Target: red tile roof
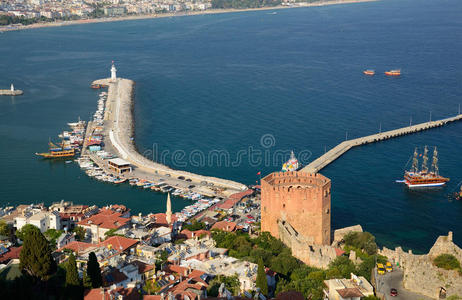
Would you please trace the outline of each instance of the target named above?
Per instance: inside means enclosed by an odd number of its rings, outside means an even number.
[[[98,288],[93,289],[85,291],[84,296],[84,300],[108,300],[115,299],[116,294],[122,295],[124,300],[136,300],[140,299],[140,294],[136,289],[132,288],[126,288],[120,287],[113,290]]]
[[[211,232],[206,230],[200,229],[202,230],[191,231],[187,229],[185,229],[180,232],[180,238],[183,238],[190,239],[194,237],[199,237],[203,234],[210,236],[211,236]]]
[[[64,249],[68,249],[73,251],[77,253],[84,251],[90,248],[96,248],[97,246],[98,245],[83,242],[77,241],[73,241],[71,242],[56,251],[63,251]]]
[[[90,217],[79,222],[78,225],[85,226],[97,225],[102,228],[109,229],[116,229],[121,227],[127,224],[130,220],[130,218],[122,218],[120,212],[115,212],[110,209],[102,209],[99,213]]]
[[[299,292],[293,291],[290,291],[286,292],[282,292],[277,295],[275,299],[278,300],[303,300],[305,299],[303,295]]]
[[[344,250],[337,248],[335,248],[336,256],[340,256],[344,254],[346,252]]]
[[[107,246],[111,245],[112,249],[114,249],[122,252],[135,245],[140,241],[137,240],[119,236],[113,236],[108,238],[104,241],[99,243],[99,246],[109,247]]]
[[[358,288],[345,288],[343,289],[338,289],[336,290],[342,298],[360,297],[364,297],[364,296],[360,291]]]
[[[138,270],[140,274],[142,274],[150,271],[154,269],[154,265],[147,264],[141,261],[136,260],[131,263],[138,267]]]
[[[234,231],[236,228],[236,224],[235,222],[221,221],[214,224],[211,229],[217,229],[230,232]]]
[[[228,197],[229,198],[225,200],[224,203],[217,205],[217,207],[222,209],[226,210],[231,208],[245,197],[254,193],[254,191],[249,189],[250,190],[248,190],[238,193],[233,194]]]
[[[156,213],[158,214],[154,214],[150,216],[155,218],[155,224],[158,226],[168,226],[168,224],[166,218],[166,214],[164,213]],[[172,223],[174,223],[178,219],[176,215],[174,214],[172,214],[171,219]]]
[[[5,254],[0,255],[0,263],[7,263],[11,260],[14,259],[18,259],[22,248],[22,246],[18,247],[10,247],[8,252],[4,253]]]

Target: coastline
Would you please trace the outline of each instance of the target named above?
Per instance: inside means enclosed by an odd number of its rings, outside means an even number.
[[[11,25],[0,27],[0,32],[16,31],[21,30],[33,29],[51,27],[56,27],[76,25],[98,23],[115,22],[131,20],[137,20],[161,18],[180,17],[184,16],[207,15],[241,12],[252,11],[258,11],[277,10],[295,8],[328,6],[335,5],[350,4],[368,2],[375,2],[379,0],[330,0],[326,1],[323,1],[311,3],[300,3],[296,6],[282,6],[240,9],[213,9],[201,11],[184,12],[176,13],[149,14],[143,15],[127,16],[107,18],[84,19],[80,20],[66,21],[43,23],[39,23],[23,26],[13,26]]]

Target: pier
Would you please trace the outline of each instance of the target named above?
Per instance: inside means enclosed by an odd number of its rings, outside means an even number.
[[[15,96],[22,95],[24,91],[15,89],[13,84],[12,83],[10,89],[0,89],[0,97],[1,95],[8,96]]]
[[[419,132],[433,128],[443,126],[451,122],[462,120],[462,114],[452,117],[440,120],[427,122],[397,129],[379,133],[359,138],[344,141],[320,157],[313,161],[308,165],[304,167],[301,171],[312,173],[316,173],[334,161],[349,150],[354,147],[367,144],[381,141],[410,134]]]
[[[184,171],[174,170],[167,166],[148,159],[139,153],[136,149],[133,138],[134,133],[132,108],[134,99],[133,95],[135,82],[131,80],[122,78],[112,79],[108,78],[94,81],[92,84],[108,85],[108,95],[105,108],[104,117],[104,134],[105,148],[119,156],[134,166],[133,174],[126,176],[148,179],[161,177],[167,181],[173,182],[178,186],[179,181],[187,185],[195,185],[197,191],[205,195],[218,195],[220,194],[224,196],[247,189],[246,185],[236,182],[219,178],[200,175]],[[190,182],[178,179],[182,177],[191,180]]]

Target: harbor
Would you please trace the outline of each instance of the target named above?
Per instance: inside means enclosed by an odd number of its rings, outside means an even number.
[[[310,173],[316,173],[337,159],[349,150],[354,147],[386,140],[393,138],[407,135],[435,128],[444,126],[449,123],[461,120],[462,118],[462,114],[455,115],[456,116],[440,120],[427,122],[419,124],[379,133],[367,136],[345,141],[330,150],[320,157],[313,161],[302,169],[302,171]]]

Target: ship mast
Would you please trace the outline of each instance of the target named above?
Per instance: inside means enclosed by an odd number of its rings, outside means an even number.
[[[438,163],[437,150],[436,145],[434,150],[433,157],[432,165],[431,169],[433,174],[437,176],[438,176],[439,171],[438,167]]]
[[[424,151],[422,164],[421,171],[423,173],[427,173],[428,171],[428,165],[427,167],[428,159],[428,150],[427,146],[425,146]]]
[[[417,148],[416,146],[415,151],[413,157],[413,161],[411,169],[411,172],[415,173],[418,172],[418,153]]]

